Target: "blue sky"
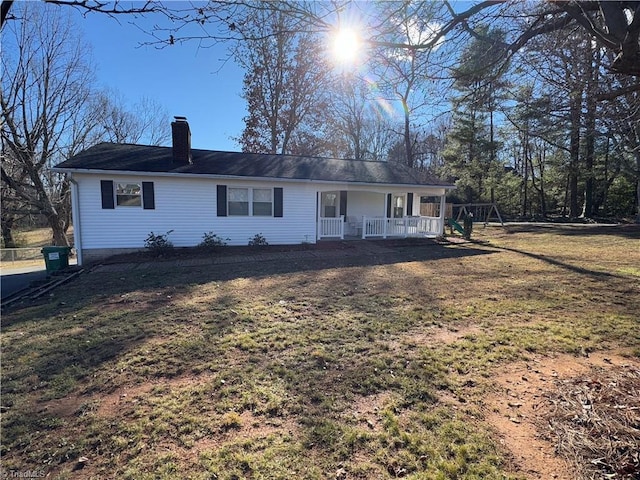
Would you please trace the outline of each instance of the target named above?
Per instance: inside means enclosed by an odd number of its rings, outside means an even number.
[[[243,71],[228,55],[227,45],[219,44],[212,47],[201,47],[195,40],[162,48],[140,45],[153,39],[146,32],[151,31],[154,24],[167,27],[166,21],[163,17],[119,15],[114,18],[104,14],[89,13],[85,15],[71,8],[63,7],[72,12],[92,51],[99,82],[103,86],[119,92],[128,103],[134,104],[143,97],[151,98],[163,106],[171,117],[177,115],[187,117],[192,133],[192,148],[238,151],[240,147],[233,138],[241,134],[244,124],[243,119],[247,114],[245,101],[241,98]],[[403,108],[399,104],[391,106],[390,115],[400,117]],[[468,2],[454,2],[455,7],[468,6]],[[441,107],[434,107],[436,114],[441,111]]]
[[[150,46],[139,46],[150,38],[138,27],[146,28],[160,19],[121,17],[114,19],[102,14],[90,14],[84,17],[78,13],[73,13],[76,21],[92,51],[100,85],[118,91],[130,105],[146,96],[156,101],[166,108],[171,118],[175,115],[186,116],[191,127],[193,148],[221,150],[239,150],[239,145],[231,138],[240,135],[243,127],[243,118],[246,114],[245,101],[241,98],[243,71],[230,60],[225,63],[227,53],[224,45],[208,48],[199,48],[195,42],[158,49]]]

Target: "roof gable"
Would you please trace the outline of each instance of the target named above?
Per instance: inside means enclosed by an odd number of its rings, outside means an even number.
[[[163,147],[127,144],[101,143],[84,151],[55,167],[58,171],[72,170],[154,173],[184,174],[301,180],[375,184],[397,184],[443,186],[451,185],[399,164],[390,163],[288,155],[259,154],[192,149],[192,164],[178,165],[172,162],[172,147]]]

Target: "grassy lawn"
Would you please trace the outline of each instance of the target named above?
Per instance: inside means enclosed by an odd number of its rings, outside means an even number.
[[[19,247],[24,248],[34,248],[51,245],[52,235],[52,229],[43,227],[44,228],[37,228],[21,231],[16,231],[14,234],[14,238]],[[67,233],[70,242],[73,243],[73,227],[70,227]]]
[[[611,352],[637,363],[640,356],[640,227],[488,227],[475,230],[476,243],[385,246],[378,255],[178,268],[170,262],[153,262],[128,269],[102,268],[82,275],[40,303],[17,307],[2,316],[2,456],[5,471],[43,470],[54,478],[197,479],[478,479],[529,478],[515,465],[509,445],[498,441],[486,400],[495,388],[495,377],[509,365],[532,358]]]

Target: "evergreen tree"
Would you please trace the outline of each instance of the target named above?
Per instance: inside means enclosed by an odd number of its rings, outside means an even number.
[[[444,154],[444,172],[450,177],[456,179],[456,184],[465,202],[495,201],[495,188],[503,170],[498,158],[499,143],[497,139],[496,114],[502,99],[504,65],[499,60],[502,56],[502,31],[485,28],[482,37],[472,40],[462,52],[459,66],[454,72],[455,81],[453,86],[457,93],[452,99],[453,108],[452,127],[447,138],[447,147]]]

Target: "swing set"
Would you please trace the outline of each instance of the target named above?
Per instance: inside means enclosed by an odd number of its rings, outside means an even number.
[[[495,203],[469,203],[467,204],[453,204],[452,206],[455,212],[456,207],[458,211],[456,218],[456,222],[460,222],[460,220],[466,218],[470,213],[473,217],[474,221],[482,221],[486,226],[494,215],[503,227],[504,225],[503,220]]]

